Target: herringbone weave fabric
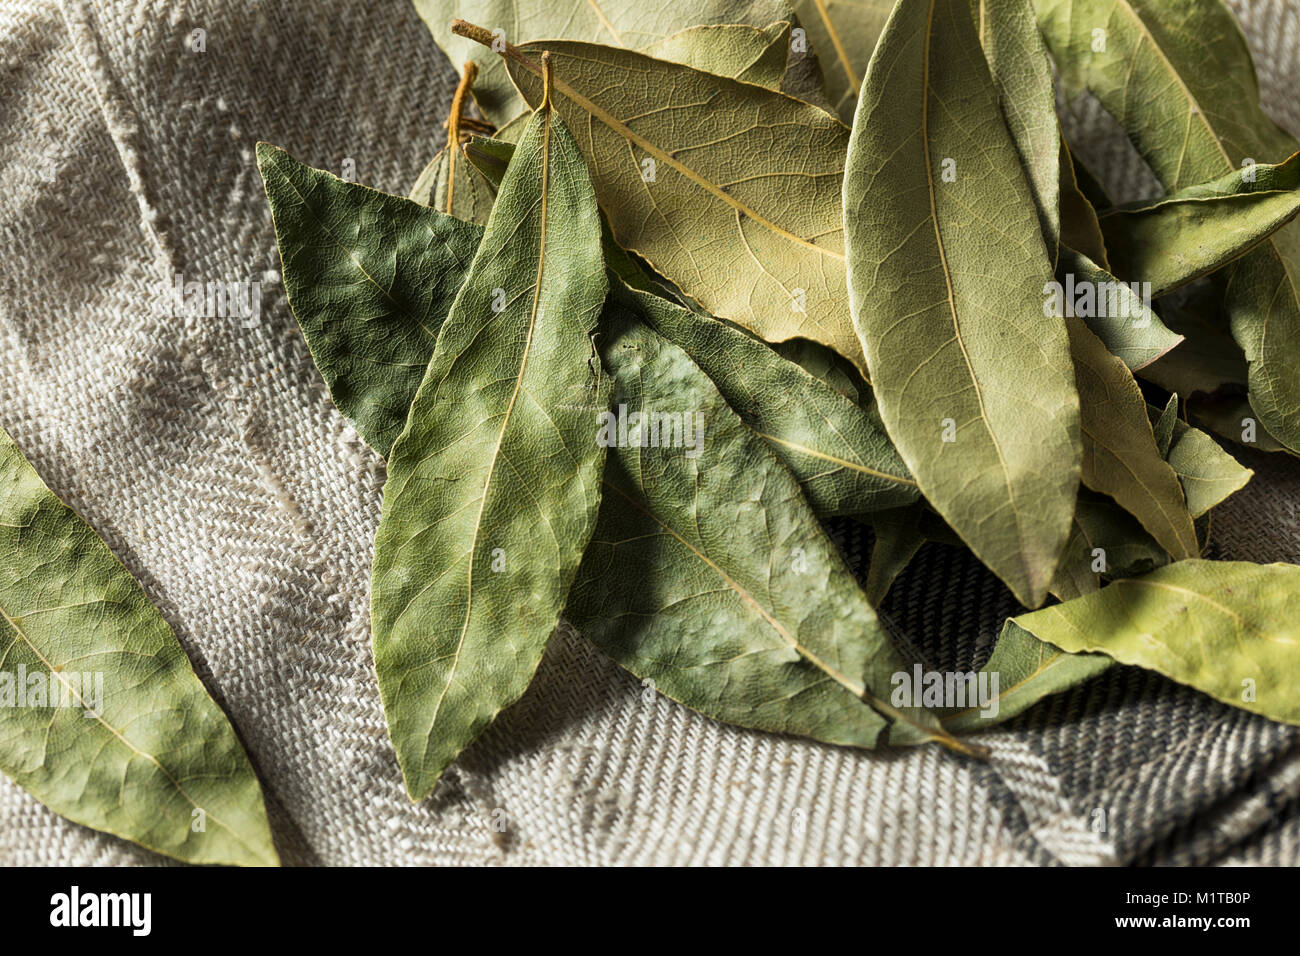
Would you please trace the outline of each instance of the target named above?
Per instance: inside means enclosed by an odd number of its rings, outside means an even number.
[[[455,74],[407,2],[206,0],[0,0],[0,419],[51,486],[102,534],[158,604],[243,738],[265,785],[277,842],[286,864],[1090,864],[1296,861],[1300,844],[1300,734],[1137,670],[1119,668],[985,736],[995,755],[986,765],[930,749],[870,754],[721,726],[651,693],[570,632],[557,635],[527,696],[458,762],[431,799],[414,806],[405,796],[386,733],[369,650],[367,585],[384,468],[332,406],[284,298],[271,221],[253,158],[257,139],[279,144],[306,163],[339,171],[350,161],[360,182],[404,194],[437,145]],[[926,547],[885,605],[890,624],[938,662],[968,664],[985,656],[1012,601],[995,580],[952,548]],[[1222,509],[1213,537],[1219,556],[1298,562],[1298,464],[1251,455],[1256,482]],[[160,857],[58,818],[17,787],[0,778],[0,862],[8,864],[153,864]],[[1300,10],[1279,0],[1236,4],[1258,59],[1266,104],[1287,127],[1300,133]],[[175,317],[169,291],[177,273],[187,281],[259,281],[263,306],[257,319]],[[1076,103],[1075,132],[1121,194],[1149,190],[1130,148],[1107,134],[1095,110]],[[861,565],[866,533],[847,524],[835,529],[848,558]],[[498,809],[509,823],[503,834],[488,825]]]

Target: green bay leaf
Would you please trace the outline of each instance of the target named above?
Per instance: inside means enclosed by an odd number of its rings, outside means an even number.
[[[643,321],[686,353],[713,382],[734,412],[767,442],[797,478],[815,511],[821,516],[859,514],[898,507],[919,499],[919,490],[889,440],[878,417],[761,342],[713,318],[699,315],[658,297],[639,292],[629,292]]]
[[[862,83],[870,59],[893,6],[893,0],[793,0],[793,6],[816,51],[830,102],[833,108],[846,123],[851,122]]]
[[[282,149],[259,142],[256,155],[272,211],[288,299],[337,408],[353,422],[364,441],[386,456],[402,427],[433,350],[437,335],[474,255],[482,229],[406,199],[379,192],[298,163]]]
[[[461,139],[461,120],[479,69],[474,61],[468,61],[452,101],[447,122],[447,144],[422,171],[410,194],[412,200],[467,222],[485,226],[490,213],[496,189],[466,157]]]
[[[1164,456],[1177,475],[1183,487],[1189,512],[1193,518],[1199,518],[1248,483],[1254,472],[1240,464],[1206,433],[1175,417],[1168,424],[1168,446]],[[1149,406],[1148,411],[1155,422],[1163,422],[1168,416],[1169,406],[1162,412]],[[1169,407],[1175,407],[1176,396]]]
[[[779,21],[762,28],[745,24],[703,24],[680,31],[644,47],[641,52],[655,58],[684,64],[779,91],[785,74],[790,51],[790,22]]]
[[[1228,173],[1212,182],[1182,189],[1156,200],[1118,205],[1098,217],[1117,274],[1129,281],[1150,282],[1155,298],[1217,270],[1245,254],[1300,214],[1300,152],[1280,164],[1259,164]]]
[[[1138,522],[1135,518],[1109,498],[1081,489],[1073,518],[1071,534],[1050,591],[1057,597],[1064,600],[1096,591],[1103,580],[1143,573],[1168,563],[1168,554]]]
[[[874,539],[863,590],[871,607],[879,607],[894,581],[925,543],[926,537],[921,527],[921,516],[924,511],[924,505],[917,504],[876,512],[870,516]]]
[[[0,641],[0,770],[52,810],[74,822],[130,840],[158,853],[200,864],[278,865],[259,783],[234,729],[198,679],[175,634],[135,580],[90,527],[48,489],[6,432],[0,430]]]
[[[643,447],[630,443],[610,450],[598,525],[566,605],[565,617],[609,657],[665,695],[708,716],[734,724],[866,748],[874,747],[888,723],[877,710],[905,723],[910,740],[936,739],[938,727],[924,713],[895,711],[888,703],[890,677],[903,666],[870,606],[807,503],[792,475],[763,441],[747,428],[689,356],[637,318],[637,300],[611,296],[602,323],[601,354],[615,381],[615,405],[627,415],[652,411],[689,415],[699,424],[694,447]]]
[[[1057,280],[1061,296],[1068,307],[1071,289],[1087,288],[1092,297],[1092,306],[1084,310],[1083,320],[1091,331],[1102,340],[1107,350],[1120,359],[1132,371],[1143,370],[1170,354],[1183,342],[1183,336],[1169,328],[1158,314],[1128,285],[1084,254],[1063,243],[1059,251]]]
[[[853,318],[867,357],[872,383],[886,428],[927,499],[979,557],[1030,607],[1042,602],[1068,535],[1080,461],[1079,411],[1064,324],[1044,318],[1043,290],[1052,273],[1030,190],[1002,114],[966,2],[937,0],[897,6],[871,62],[855,118],[844,191]]]
[[[1300,725],[1300,688],[1294,678],[1300,663],[1300,566],[1191,559],[1177,562],[1140,576],[1118,580],[1096,593],[1011,619],[1015,625],[1039,639],[1066,651],[1102,653],[1122,663],[1144,667],[1191,686],[1227,704]]]
[[[514,154],[468,276],[452,305],[403,431],[392,448],[376,544],[371,599],[375,663],[389,731],[412,799],[424,798],[457,755],[527,688],[557,619],[595,521],[605,451],[596,440],[597,414],[607,406],[608,387],[593,364],[591,337],[606,291],[595,196],[573,140],[551,108],[537,111]]]
[[[1055,109],[1055,91],[1050,59],[1040,34],[1030,0],[972,0],[978,26],[980,40],[999,99],[1006,124],[1026,175],[1038,214],[1043,238],[1050,258],[1055,264],[1061,228],[1061,135]]]
[[[1083,190],[1080,183],[1079,168],[1062,134],[1060,142],[1059,169],[1061,244],[1071,248],[1103,270],[1109,269],[1108,256],[1096,209]]]
[[[1020,714],[1045,697],[1066,691],[1096,676],[1114,664],[1110,658],[1100,654],[1069,653],[1042,641],[1020,628],[1013,619],[1007,621],[989,660],[979,673],[998,676],[997,694],[986,705],[947,710],[941,713],[942,726],[950,733],[968,734],[977,733]]]
[[[490,213],[495,193],[490,183],[466,156],[464,146],[448,146],[438,152],[418,178],[410,193],[411,200],[423,205],[432,207],[464,222],[485,226]]]

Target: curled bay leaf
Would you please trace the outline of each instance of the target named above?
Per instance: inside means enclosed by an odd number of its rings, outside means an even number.
[[[259,783],[234,729],[198,679],[175,634],[135,580],[90,527],[48,489],[5,431],[0,430],[0,695],[0,770],[55,812],[75,822],[127,839],[154,851],[194,864],[278,865]]]
[[[710,377],[731,408],[768,443],[799,480],[810,503],[819,515],[863,514],[916,501],[920,492],[889,440],[878,417],[762,343],[717,320],[694,313],[655,296],[629,290],[643,321],[685,352]]]
[[[1199,518],[1248,483],[1254,472],[1240,464],[1206,433],[1174,417],[1168,424],[1168,444],[1164,456],[1177,475],[1183,487],[1189,512],[1193,518]],[[1149,413],[1157,423],[1165,421],[1169,411],[1168,406],[1162,413],[1149,407]]]
[[[1189,402],[1196,393],[1215,393],[1227,387],[1245,394],[1248,372],[1245,357],[1229,333],[1218,293],[1209,283],[1200,283],[1179,290],[1161,301],[1161,309],[1165,325],[1183,340],[1173,349],[1137,370],[1140,376]]]
[[[1149,407],[1148,410],[1157,447],[1162,458],[1168,459],[1170,447],[1173,439],[1175,424],[1178,420],[1178,396],[1175,392],[1170,397],[1164,409],[1158,410]]]
[[[1169,555],[1132,516],[1109,498],[1081,489],[1073,519],[1071,533],[1051,588],[1052,594],[1063,600],[1094,592],[1101,586],[1102,580],[1143,573],[1168,563]]]
[[[1204,184],[1257,163],[1282,163],[1300,148],[1300,144],[1263,112],[1250,51],[1232,15],[1219,0],[1191,0],[1176,4],[1155,0],[1034,0],[1043,32],[1068,92],[1088,89],[1116,119],[1169,192]],[[1249,399],[1261,425],[1283,445],[1300,452],[1300,355],[1293,346],[1300,337],[1300,224],[1293,223],[1278,230],[1219,274],[1219,286],[1232,334],[1249,362]],[[1094,49],[1096,29],[1105,30],[1104,50]]]
[[[694,442],[648,448],[632,442],[610,449],[598,526],[571,592],[564,616],[601,650],[663,694],[713,718],[744,726],[866,748],[875,746],[889,718],[905,722],[916,740],[942,737],[925,713],[895,710],[888,703],[891,675],[903,667],[885,632],[785,466],[739,418],[688,355],[641,321],[614,296],[602,319],[601,354],[615,381],[615,406],[621,414],[678,413],[692,420]]]
[[[634,252],[710,313],[736,323],[773,343],[801,336],[823,343],[864,368],[861,349],[848,318],[840,189],[848,129],[825,111],[781,93],[620,48],[572,41],[550,41],[505,47],[503,53],[513,79],[530,103],[541,97],[539,54],[545,49],[555,62],[555,105],[570,127],[583,131],[579,142],[618,246]],[[454,29],[490,45],[493,36],[479,26],[459,22]]]
[[[474,255],[482,229],[404,198],[378,192],[299,163],[282,150],[267,143],[257,144],[257,160],[272,211],[288,299],[337,408],[354,423],[363,440],[386,456],[406,419],[409,406],[422,378],[441,326]]]
[[[1109,495],[1138,519],[1146,530],[1176,558],[1190,557],[1199,553],[1195,533],[1178,477],[1159,452],[1140,389],[1129,370],[1075,317],[1066,318],[1080,399],[1083,442],[1082,481],[1088,488]]]
[[[533,117],[506,173],[473,264],[448,314],[404,429],[392,448],[376,545],[371,600],[375,663],[390,734],[412,799],[424,798],[457,755],[526,689],[540,660],[595,522],[605,450],[597,440],[598,412],[607,406],[608,384],[593,367],[591,339],[606,291],[595,198],[580,155],[562,122],[546,104]]]
[[[1101,269],[1109,270],[1109,261],[1097,212],[1080,185],[1079,168],[1062,134],[1060,142],[1059,164],[1060,214],[1060,243],[1069,247]]]
[[[1217,270],[1245,254],[1300,214],[1300,152],[1280,164],[1256,164],[1228,173],[1213,182],[1187,187],[1153,201],[1125,204],[1106,211],[1098,218],[1117,274],[1126,279],[1151,283],[1153,296],[1160,297],[1178,287]]]
[[[924,510],[924,505],[913,505],[880,511],[870,515],[874,538],[863,589],[871,606],[879,607],[897,577],[925,543],[926,537],[921,527],[921,516]]]
[[[1183,337],[1166,326],[1162,319],[1135,290],[1085,255],[1062,243],[1059,252],[1056,291],[1061,295],[1063,307],[1052,311],[1079,314],[1090,330],[1101,339],[1107,350],[1120,359],[1132,371],[1144,369],[1168,354],[1183,342]],[[1089,304],[1082,308],[1084,291]]]
[[[1118,580],[1096,593],[1013,618],[1012,623],[1040,640],[1070,652],[1099,652],[1121,662],[1150,669],[1195,688],[1227,704],[1293,724],[1300,724],[1300,690],[1294,678],[1300,663],[1300,566],[1191,559],[1173,563],[1141,576]]]
[[[925,496],[970,547],[1030,607],[1042,602],[1068,535],[1080,461],[1079,407],[1064,324],[1044,319],[1044,288],[1052,273],[1032,197],[1002,114],[966,0],[898,4],[873,57],[855,117],[844,187],[852,310],[885,426]]]

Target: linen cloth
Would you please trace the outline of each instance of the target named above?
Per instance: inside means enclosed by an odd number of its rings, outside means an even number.
[[[722,726],[654,694],[566,629],[552,642],[530,691],[449,770],[432,799],[413,805],[406,797],[386,731],[369,648],[368,579],[385,466],[333,408],[284,297],[272,224],[253,156],[258,139],[281,145],[300,160],[402,195],[437,148],[456,76],[408,2],[201,0],[0,0],[0,419],[51,487],[104,536],[169,620],[204,681],[237,727],[263,782],[276,841],[285,864],[949,864],[1295,863],[1300,855],[1300,731],[1230,708],[1152,674],[1119,667],[983,736],[994,756],[983,764],[930,748],[872,754]],[[943,666],[979,664],[1015,603],[995,579],[956,550],[928,544],[885,602],[888,625]],[[1243,452],[1256,480],[1215,514],[1213,544],[1217,556],[1300,562],[1300,462]],[[164,858],[58,817],[0,777],[0,864],[160,864]],[[1288,129],[1300,133],[1300,9],[1279,0],[1234,3],[1258,60],[1265,104]],[[176,316],[170,292],[178,273],[186,281],[259,282],[259,316]],[[1122,193],[1151,189],[1128,145],[1107,135],[1097,111],[1082,103],[1070,123]],[[834,529],[847,558],[860,569],[870,534],[847,522]]]

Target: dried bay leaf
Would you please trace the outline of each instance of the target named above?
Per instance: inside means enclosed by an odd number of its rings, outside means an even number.
[[[866,748],[875,746],[887,724],[881,713],[905,721],[914,740],[941,737],[924,712],[898,712],[888,704],[891,675],[904,667],[869,605],[790,474],[766,444],[741,422],[689,356],[637,318],[635,301],[612,296],[602,321],[601,354],[615,381],[615,404],[630,413],[675,410],[702,418],[698,448],[621,446],[610,450],[598,526],[571,592],[564,616],[609,657],[666,696],[708,716],[742,726]],[[947,745],[972,752],[950,738]]]
[[[530,122],[508,169],[473,264],[444,324],[406,425],[392,449],[375,547],[371,602],[375,661],[389,731],[412,799],[424,798],[457,755],[527,688],[551,634],[595,522],[605,450],[596,440],[597,414],[607,405],[608,388],[592,365],[591,340],[606,291],[594,194],[576,145],[547,102]]]
[[[418,178],[410,193],[411,200],[425,206],[430,206],[467,223],[484,226],[490,214],[494,191],[484,177],[464,156],[464,148],[458,145],[446,147],[438,152]]]
[[[897,507],[919,499],[919,490],[886,435],[879,419],[793,362],[782,358],[766,345],[714,319],[702,316],[655,296],[629,290],[642,321],[685,352],[713,382],[734,412],[773,448],[798,479],[813,509],[821,516],[859,514]]]
[[[874,608],[879,607],[897,577],[916,554],[927,539],[921,527],[921,516],[924,511],[924,505],[917,504],[876,512],[870,516],[874,539],[863,589],[869,603]]]
[[[1063,301],[1069,309],[1072,289],[1087,288],[1094,305],[1084,310],[1083,320],[1091,331],[1102,340],[1107,350],[1120,359],[1132,371],[1142,370],[1167,355],[1183,342],[1183,336],[1166,326],[1159,315],[1131,288],[1087,256],[1062,243],[1059,252],[1057,280]]]
[[[964,734],[977,733],[1018,715],[1045,697],[1068,690],[1108,669],[1114,662],[1103,654],[1069,653],[1042,641],[1018,627],[1013,619],[1006,622],[991,657],[980,673],[998,675],[998,693],[987,705],[941,711],[942,726],[950,733]],[[992,704],[996,704],[996,713],[991,713]]]
[[[478,71],[475,61],[465,63],[462,79],[454,95],[447,123],[447,144],[426,167],[412,189],[410,197],[413,201],[436,208],[442,212],[468,222],[485,225],[491,210],[495,189],[465,156],[461,139],[461,118]]]
[[[1164,411],[1148,406],[1148,413],[1159,428],[1168,427],[1168,446],[1161,452],[1182,483],[1189,513],[1198,519],[1248,483],[1255,472],[1242,466],[1206,433],[1178,419],[1175,414],[1169,421],[1170,408],[1176,409],[1176,395]]]
[[[1144,527],[1175,559],[1197,555],[1198,551],[1195,533],[1178,478],[1157,447],[1143,396],[1130,371],[1075,317],[1066,318],[1080,399],[1083,442],[1082,482],[1092,490],[1107,494],[1137,518]]]
[[[277,865],[260,786],[235,731],[199,680],[171,628],[101,538],[47,488],[6,432],[0,430],[0,675],[0,769],[42,803],[71,821],[130,840],[158,853],[195,864]]]
[[[1041,640],[1069,652],[1100,652],[1120,662],[1150,669],[1195,688],[1227,704],[1290,723],[1300,723],[1300,687],[1294,679],[1300,664],[1300,566],[1191,559],[1176,562],[1141,576],[1117,580],[1097,593],[1013,618],[1010,622]]]
[[[855,118],[844,191],[853,319],[862,340],[877,401],[890,436],[930,504],[1027,606],[1041,604],[1068,536],[1080,462],[1079,408],[1065,329],[1061,321],[1044,321],[1044,286],[1052,275],[1029,188],[1001,112],[966,1],[898,4],[871,62]]]
[[[643,48],[641,52],[655,58],[684,64],[775,90],[780,90],[790,52],[790,22],[779,21],[762,28],[741,24],[705,24],[689,28],[659,40]]]
[[[639,50],[680,31],[704,24],[741,24],[761,28],[778,21],[793,19],[789,6],[781,0],[661,0],[652,4],[639,0],[414,0],[415,7],[441,49],[454,63],[481,56],[481,75],[475,86],[474,97],[484,115],[501,127],[527,108],[498,57],[482,57],[482,50],[475,42],[452,32],[451,23],[456,17],[481,25],[490,31],[499,30],[500,40],[512,44],[534,39],[564,39],[588,41]]]
[[[1073,518],[1071,534],[1050,591],[1057,597],[1065,600],[1095,591],[1100,587],[1102,580],[1142,573],[1169,562],[1168,554],[1132,516],[1109,498],[1081,489]]]
[[[1098,218],[1117,274],[1128,280],[1150,282],[1153,296],[1160,297],[1180,286],[1219,269],[1253,249],[1300,214],[1300,152],[1279,165],[1261,164],[1229,173],[1212,182],[1185,188],[1154,201],[1124,204],[1108,210]]]
[[[1210,395],[1193,395],[1187,402],[1189,416],[1215,433],[1237,443],[1268,453],[1283,453],[1295,456],[1295,452],[1272,437],[1260,424],[1245,395],[1229,393]]]
[[[1188,401],[1198,392],[1215,393],[1227,386],[1245,392],[1248,373],[1245,357],[1227,330],[1227,320],[1216,292],[1207,282],[1181,289],[1161,301],[1163,320],[1168,328],[1183,339],[1177,347],[1140,368],[1141,377]]]
[[[353,422],[364,441],[386,456],[405,422],[410,403],[422,379],[440,328],[477,248],[481,228],[406,199],[381,193],[298,163],[282,149],[259,142],[256,155],[273,215],[288,299],[337,408]]]
[[[1042,30],[1069,91],[1089,89],[1122,126],[1165,187],[1172,192],[1214,180],[1251,163],[1281,163],[1300,148],[1295,138],[1280,129],[1260,108],[1257,79],[1245,40],[1228,10],[1216,0],[1191,0],[1178,4],[1148,0],[1034,0]],[[1243,349],[1249,364],[1250,404],[1269,433],[1292,450],[1300,450],[1300,356],[1292,345],[1300,338],[1300,225],[1293,223],[1277,231],[1248,254],[1234,261],[1219,277],[1233,337]],[[1094,50],[1094,29],[1105,29],[1105,50]]]
[[[741,332],[708,317],[694,316],[690,326],[678,306],[666,301],[648,308],[677,341],[701,357],[729,401],[761,431],[805,485],[805,491],[824,514],[861,513],[915,499],[916,486],[890,444],[877,415],[842,394],[844,385],[832,374],[825,383]],[[361,436],[384,455],[404,425],[420,379],[368,373],[371,367],[352,358],[374,354],[394,343],[404,345],[406,366],[427,368],[436,341],[423,333],[413,310],[392,313],[384,323],[369,321],[370,298],[353,310],[332,304],[327,321],[313,322],[306,311],[298,312],[304,335],[342,410],[367,409],[364,421],[356,415]],[[391,239],[386,225],[372,212],[374,203],[415,212],[407,201],[348,183],[298,164],[276,149],[280,163],[289,164],[298,178],[316,178],[336,188],[328,204],[335,230],[352,237],[356,246],[378,250]],[[298,288],[315,297],[322,294],[313,277],[328,273],[337,247],[329,242],[298,243],[284,250],[286,279],[295,309],[302,309]],[[417,214],[437,227],[452,227],[465,250],[451,262],[437,264],[445,272],[444,289],[459,289],[483,230],[424,209]],[[634,281],[639,292],[658,290],[607,235],[603,245],[606,264],[620,277]],[[468,151],[475,163],[481,160],[474,147],[484,145],[503,171],[515,147],[475,138]],[[412,257],[411,272],[393,277],[396,290],[417,279],[423,260]],[[346,350],[327,351],[319,339],[330,331],[348,344]],[[294,242],[286,224],[281,225],[281,242]],[[435,243],[429,251],[445,257],[450,249]],[[354,264],[349,275],[364,278]]]
[[[1097,213],[1093,205],[1082,190],[1075,161],[1062,134],[1060,142],[1059,164],[1060,214],[1060,243],[1074,250],[1103,270],[1109,270],[1109,261]]]
[[[1157,447],[1162,458],[1168,459],[1170,447],[1173,439],[1175,424],[1178,419],[1178,396],[1175,392],[1170,397],[1163,410],[1158,410],[1149,406],[1148,410]]]
[[[1030,0],[972,0],[978,24],[979,37],[1000,102],[1003,116],[1024,170],[1038,214],[1043,238],[1050,259],[1055,264],[1061,228],[1060,212],[1063,195],[1060,183],[1060,153],[1062,140],[1055,109],[1055,90],[1049,55],[1040,34]]]
[[[865,369],[860,347],[848,317],[839,191],[848,131],[834,116],[786,95],[619,48],[569,41],[546,41],[503,50],[513,79],[531,103],[540,96],[538,55],[543,47],[552,54],[556,73],[556,107],[571,128],[582,130],[579,142],[618,246],[635,253],[709,312],[775,343],[800,336],[825,344]],[[492,36],[480,27],[459,22],[454,29],[490,45]]]
[[[860,88],[870,59],[893,6],[893,0],[793,0],[793,6],[816,51],[832,107],[846,123],[851,122]]]

